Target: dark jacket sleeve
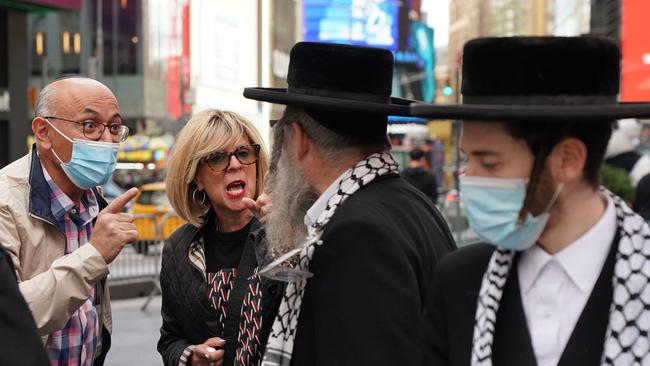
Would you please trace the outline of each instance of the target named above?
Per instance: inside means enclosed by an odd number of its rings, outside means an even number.
[[[312,305],[316,308],[316,316],[308,321],[314,322],[314,344],[308,347],[313,347],[314,365],[382,365],[419,364],[422,356],[421,346],[423,306],[422,280],[416,270],[422,258],[418,258],[403,243],[399,243],[400,237],[386,225],[382,227],[370,224],[361,218],[339,222],[330,228],[330,234],[324,240],[328,244],[322,246],[314,259],[314,268],[318,268],[318,273],[314,273],[315,289]]]
[[[429,361],[431,365],[444,366],[450,365],[448,350],[447,315],[444,303],[445,296],[444,289],[445,281],[449,280],[443,272],[446,272],[444,258],[438,265],[436,269],[433,285],[433,289],[430,294],[429,304],[432,304],[427,310],[425,314],[425,322],[430,328],[426,333],[424,340],[424,352],[428,355],[424,358]]]
[[[473,339],[474,323],[478,294],[484,273],[495,247],[487,244],[473,244],[459,249],[443,258],[438,264],[434,273],[433,289],[430,294],[431,311],[426,312],[427,323],[431,328],[424,339],[426,358],[430,359],[429,365],[452,366],[459,366],[470,365]]]
[[[163,251],[160,279],[162,294],[162,305],[161,309],[162,323],[160,330],[161,335],[157,345],[157,348],[163,359],[164,364],[170,366],[177,366],[184,349],[191,345],[189,341],[184,336],[182,326],[177,318],[174,297],[183,295],[173,288],[173,277],[175,269],[175,261],[173,248],[174,242],[174,237],[171,237],[165,244]]]
[[[49,361],[37,331],[35,322],[29,309],[18,288],[13,266],[4,248],[0,248],[0,365],[50,365]]]

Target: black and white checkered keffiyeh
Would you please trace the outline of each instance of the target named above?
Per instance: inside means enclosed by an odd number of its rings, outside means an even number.
[[[643,218],[632,211],[621,199],[605,189],[601,189],[603,193],[611,197],[614,203],[617,217],[617,227],[620,237],[612,282],[614,290],[601,364],[614,366],[625,365],[650,365],[650,228]],[[475,317],[471,362],[471,366],[492,366],[492,348],[499,304],[503,294],[503,289],[514,260],[515,252],[497,248],[492,255],[481,285]]]
[[[297,266],[300,271],[308,271],[310,262],[316,247],[324,243],[320,239],[325,227],[335,212],[347,199],[361,188],[380,176],[388,174],[394,174],[399,172],[399,167],[391,154],[387,152],[373,154],[359,162],[353,167],[344,173],[338,187],[337,193],[330,198],[325,209],[316,220],[304,246],[300,252]],[[289,366],[293,350],[295,334],[297,329],[302,300],[307,280],[303,279],[299,281],[288,283],[276,318],[271,330],[262,363],[263,366]]]

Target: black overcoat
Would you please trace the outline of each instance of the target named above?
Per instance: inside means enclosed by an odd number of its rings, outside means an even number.
[[[432,364],[423,358],[423,342],[432,325],[424,321],[431,304],[434,268],[439,259],[455,247],[446,224],[429,199],[399,176],[389,175],[378,178],[352,195],[337,210],[322,234],[323,244],[315,250],[310,266],[313,277],[308,279],[298,324],[291,364],[296,366],[367,365],[407,365]]]

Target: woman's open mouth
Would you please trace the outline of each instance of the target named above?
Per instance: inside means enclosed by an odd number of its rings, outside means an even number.
[[[240,198],[244,196],[246,183],[241,180],[237,180],[230,183],[226,186],[226,195],[230,198]]]

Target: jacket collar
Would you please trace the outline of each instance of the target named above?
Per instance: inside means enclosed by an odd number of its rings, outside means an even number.
[[[51,210],[51,204],[50,189],[45,178],[42,165],[35,144],[33,144],[31,152],[31,158],[29,176],[29,183],[30,187],[29,196],[29,210],[30,214],[42,219],[55,226],[56,220]],[[100,211],[108,205],[96,187],[92,189],[96,196]]]

